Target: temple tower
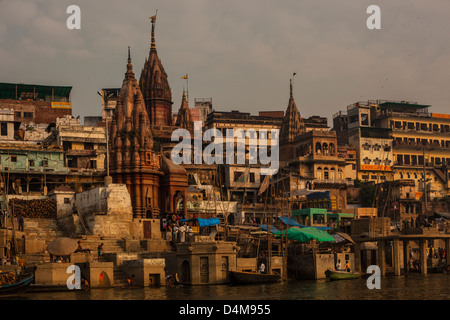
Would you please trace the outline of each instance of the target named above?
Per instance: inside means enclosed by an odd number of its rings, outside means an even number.
[[[148,117],[142,93],[136,80],[131,61],[130,52],[128,47],[128,61],[127,68],[114,113],[111,127],[110,142],[111,175],[114,183],[126,184],[131,197],[134,218],[157,218],[160,212],[158,191],[160,177],[163,173],[160,169],[160,160],[153,150],[153,140]]]
[[[139,85],[142,92],[144,101],[151,125],[162,126],[172,126],[172,100],[171,89],[168,82],[167,75],[157,53],[155,39],[155,31],[156,15],[151,18],[152,27],[151,36],[151,46],[149,56],[146,60],[140,76]]]

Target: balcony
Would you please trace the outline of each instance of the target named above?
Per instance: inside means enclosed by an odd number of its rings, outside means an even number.
[[[398,148],[410,148],[423,150],[422,149],[430,150],[438,148],[440,149],[444,148],[445,149],[450,149],[450,145],[442,145],[441,143],[437,142],[431,143],[427,143],[411,141],[401,141],[394,140],[393,143],[393,147]]]
[[[67,155],[70,156],[96,156],[100,153],[97,152],[100,150],[84,150],[68,149],[67,151]]]

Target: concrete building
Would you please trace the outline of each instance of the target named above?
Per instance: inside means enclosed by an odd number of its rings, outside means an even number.
[[[264,177],[261,173],[262,165],[259,160],[259,155],[260,149],[259,139],[267,139],[268,154],[270,154],[270,148],[273,139],[278,140],[277,132],[279,131],[282,120],[276,112],[274,117],[271,113],[262,113],[263,115],[253,115],[235,110],[230,112],[213,111],[208,115],[204,130],[213,129],[217,129],[225,139],[228,129],[233,130],[234,140],[232,155],[227,154],[227,146],[224,138],[223,151],[224,184],[228,193],[227,195],[229,200],[243,201],[245,200],[251,202],[256,201],[258,191]],[[245,148],[245,163],[238,163],[238,151],[241,147]]]
[[[54,189],[58,185],[65,182],[68,172],[64,158],[64,151],[58,147],[47,147],[24,144],[5,143],[0,145],[0,170],[2,173],[2,188],[8,188],[8,194],[34,194],[38,193],[46,195],[48,191]]]
[[[343,143],[349,143],[358,149],[358,179],[376,182],[410,179],[414,181],[417,191],[422,193],[424,203],[426,194],[428,200],[445,197],[449,194],[449,175],[447,167],[450,162],[450,140],[447,135],[450,130],[450,116],[446,114],[429,113],[430,106],[406,101],[370,100],[355,103],[348,106],[346,115],[341,112],[334,115],[334,129]]]
[[[56,119],[56,130],[55,130],[52,143],[62,147],[66,154],[66,165],[70,171],[88,171],[92,173],[97,172],[103,173],[106,169],[106,136],[105,127],[89,126],[81,125],[79,118],[74,118],[71,116],[64,116],[66,117]]]
[[[54,86],[50,86],[30,84],[0,83],[0,109],[14,109],[14,121],[25,123],[32,122],[37,124],[42,123],[50,123],[55,121],[59,117],[63,117],[66,115],[72,115],[72,104],[70,101],[70,94],[72,87]]]
[[[375,127],[371,118],[373,114],[371,105],[364,105],[360,103],[356,103],[347,107],[348,123],[348,144],[357,149],[357,179],[364,181],[369,181],[378,183],[384,181],[394,179],[392,168],[393,164],[392,131],[388,128]]]

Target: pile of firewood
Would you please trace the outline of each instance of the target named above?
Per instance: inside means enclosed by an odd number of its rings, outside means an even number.
[[[57,205],[56,200],[52,199],[45,199],[25,200],[13,198],[9,202],[9,207],[12,211],[14,216],[17,217],[20,215],[25,218],[56,218],[57,212]]]
[[[14,284],[16,281],[16,277],[14,273],[12,272],[3,272],[5,273],[0,273],[0,284],[1,286],[6,285]]]

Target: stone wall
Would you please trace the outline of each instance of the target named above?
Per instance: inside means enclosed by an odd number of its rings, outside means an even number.
[[[123,261],[122,270],[129,276],[135,275],[134,280],[137,286],[152,286],[165,285],[165,259],[158,259],[149,259],[129,260]]]
[[[81,219],[84,221],[86,226],[93,235],[115,237],[133,238],[137,236],[135,223],[133,221],[132,216],[133,216],[130,196],[125,184],[110,184],[105,187],[95,188],[91,190],[82,192],[76,195],[76,206]]]

